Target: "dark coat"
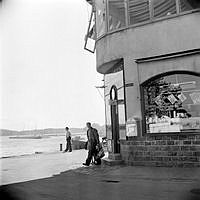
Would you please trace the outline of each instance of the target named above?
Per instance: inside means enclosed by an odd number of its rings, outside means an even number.
[[[94,128],[91,127],[91,128],[87,130],[88,145],[88,149],[90,149],[96,147],[97,144],[98,146],[99,142],[99,136],[98,131]]]

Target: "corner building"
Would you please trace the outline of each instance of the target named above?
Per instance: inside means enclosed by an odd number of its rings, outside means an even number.
[[[93,33],[95,32],[96,64],[96,68],[99,73],[104,74],[104,95],[105,101],[106,131],[108,142],[109,160],[121,160],[125,163],[131,165],[174,166],[189,166],[200,167],[200,1],[196,0],[94,0],[88,2],[93,7],[94,21]]]

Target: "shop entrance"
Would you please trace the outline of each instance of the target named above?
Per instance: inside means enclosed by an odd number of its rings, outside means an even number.
[[[120,149],[119,136],[119,123],[118,110],[118,106],[117,102],[118,98],[117,94],[117,90],[116,86],[112,86],[110,92],[110,100],[111,104],[110,102],[111,114],[111,126],[113,142],[113,150],[114,152],[112,153],[120,153]]]

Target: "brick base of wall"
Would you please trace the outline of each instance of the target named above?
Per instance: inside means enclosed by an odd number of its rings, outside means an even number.
[[[156,134],[143,137],[142,138],[134,137],[130,139],[121,141],[121,156],[124,163],[130,165],[149,166],[180,167],[200,167],[200,133],[197,134],[182,133],[178,134],[166,134],[164,135],[160,134]]]

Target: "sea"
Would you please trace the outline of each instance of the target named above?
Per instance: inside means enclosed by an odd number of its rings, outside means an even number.
[[[39,137],[38,139],[28,138],[25,139],[13,136],[0,136],[0,158],[6,158],[20,156],[24,156],[34,154],[48,153],[59,152],[60,150],[60,144],[62,144],[63,151],[65,149],[66,143],[66,139],[64,134],[62,135],[48,135],[44,137]],[[85,132],[83,133],[77,133],[72,135],[72,139],[86,141],[86,134]],[[22,136],[21,134],[20,137]]]

